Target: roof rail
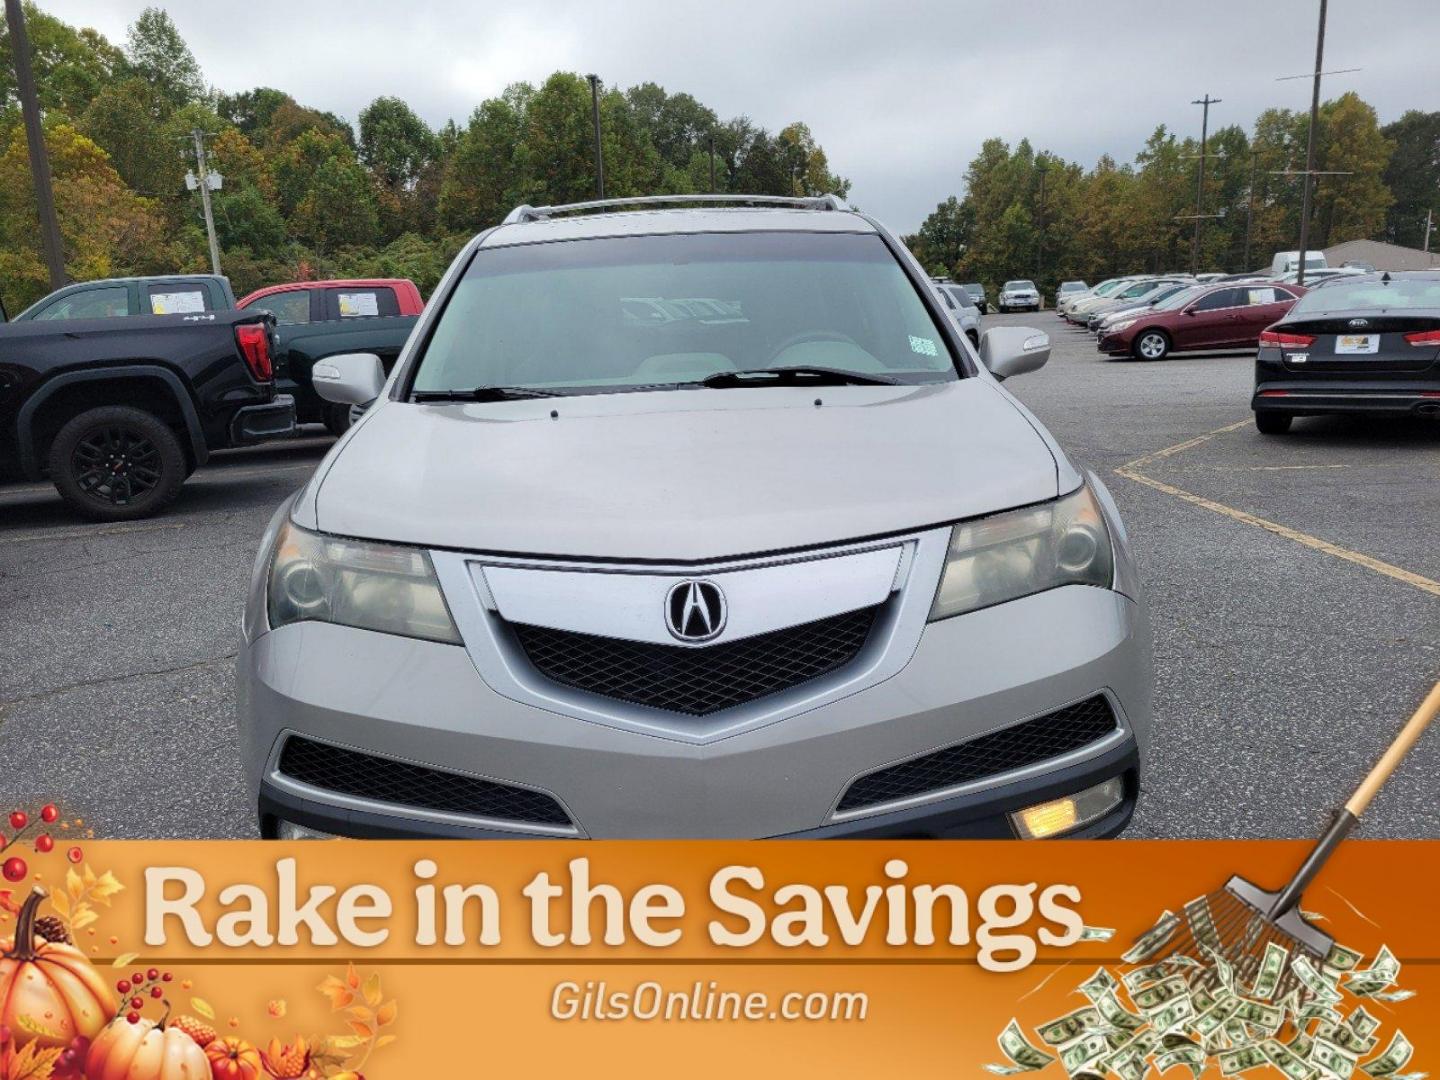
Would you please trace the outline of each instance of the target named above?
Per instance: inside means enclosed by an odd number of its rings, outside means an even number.
[[[849,207],[840,196],[833,194],[810,197],[797,197],[733,194],[673,194],[649,196],[603,199],[549,206],[535,207],[525,204],[516,207],[507,215],[502,224],[512,224],[545,220],[558,215],[595,210],[631,207],[703,204],[728,204],[787,207],[823,211],[849,211]]]

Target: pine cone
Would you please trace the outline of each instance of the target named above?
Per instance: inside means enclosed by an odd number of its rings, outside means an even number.
[[[72,940],[63,921],[57,917],[52,915],[36,918],[34,925],[34,930],[36,934],[53,943],[70,944]]]

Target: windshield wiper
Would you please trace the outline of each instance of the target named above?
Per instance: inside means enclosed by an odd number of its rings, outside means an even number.
[[[412,400],[416,402],[490,402],[564,396],[562,392],[535,388],[496,386],[482,386],[471,389],[461,389],[426,391],[416,391],[412,393]]]
[[[782,386],[897,385],[899,380],[884,376],[863,374],[836,368],[808,366],[792,366],[777,368],[761,368],[745,370],[717,372],[699,381],[700,385],[711,388]]]

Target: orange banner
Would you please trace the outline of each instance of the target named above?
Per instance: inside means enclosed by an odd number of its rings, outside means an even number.
[[[24,878],[2,883],[0,937],[11,937],[29,896],[34,955],[0,960],[0,1026],[10,1061],[54,1051],[55,1075],[95,1076],[130,1051],[206,1052],[215,1078],[476,1076],[511,1067],[544,1076],[722,1075],[983,1075],[986,1063],[1011,1068],[996,1039],[1013,1017],[1033,1048],[1060,1059],[1063,1047],[1036,1034],[1049,1020],[1090,1007],[1077,987],[1103,966],[1117,979],[1136,968],[1120,956],[1162,913],[1219,888],[1233,872],[1277,889],[1308,848],[1293,842],[817,843],[84,842],[83,851],[27,852]],[[1440,842],[1353,842],[1341,848],[1302,903],[1318,927],[1374,964],[1385,945],[1401,970],[1374,995],[1351,996],[1366,980],[1321,972],[1343,994],[1334,1011],[1346,1015],[1359,1003],[1378,1023],[1361,1062],[1382,1058],[1378,1080],[1428,1071],[1438,1059],[1428,1034],[1440,1017],[1440,937],[1433,920]],[[1151,1066],[1187,1038],[1184,1016],[1144,1056]],[[1393,1070],[1383,1058],[1395,1030],[1407,1031],[1415,1050]],[[1157,1019],[1123,983],[1113,993],[1141,1021]],[[1237,995],[1265,998],[1254,974],[1238,973]],[[1297,1031],[1292,1016],[1269,1042],[1287,1042]],[[1204,1068],[1218,1075],[1218,1053],[1205,1053]],[[1067,1066],[1059,1059],[1042,1070],[1058,1078]],[[1127,1080],[1123,1055],[1108,1067]],[[1258,1006],[1257,1045],[1268,1013]]]

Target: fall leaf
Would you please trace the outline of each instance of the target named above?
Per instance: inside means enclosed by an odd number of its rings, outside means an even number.
[[[380,1049],[392,1043],[396,1040],[397,1036],[393,1034],[382,1035],[375,1043],[375,1049]]]
[[[348,1009],[347,1011],[350,1016],[363,1022],[368,1022],[373,1019],[373,1015],[370,1009],[364,1006],[355,1006]]]
[[[207,1020],[214,1020],[216,1016],[215,1010],[208,1001],[197,997],[192,999],[191,1006],[194,1011]]]
[[[62,1043],[65,1041],[60,1032],[45,1025],[29,1014],[21,1013],[14,1019],[17,1026],[33,1034]]]
[[[287,1003],[285,999],[276,999],[268,1002],[267,1009],[270,1016],[276,1018],[282,1018],[286,1015],[287,1009]]]
[[[82,903],[75,908],[70,924],[71,934],[97,921],[99,917],[89,906]]]
[[[398,1004],[394,999],[382,1005],[378,1010],[376,1014],[376,1022],[382,1027],[394,1022],[398,1009]]]
[[[381,981],[379,973],[372,973],[364,982],[363,991],[366,1002],[373,1007],[379,1005],[382,999]]]
[[[339,1035],[332,1036],[325,1040],[324,1049],[316,1052],[321,1056],[333,1059],[337,1061],[342,1060],[346,1055],[340,1052],[351,1050],[364,1044],[366,1040],[356,1035]]]
[[[134,952],[127,952],[116,957],[112,962],[111,966],[116,968],[127,967],[137,958],[138,954]]]
[[[79,873],[72,867],[66,871],[66,888],[70,897],[75,900],[79,900],[84,893],[85,889],[83,881]]]
[[[351,989],[358,989],[360,986],[360,977],[353,963],[347,964],[346,983]]]
[[[11,1058],[6,1080],[50,1080],[64,1047],[52,1047],[41,1050],[37,1042],[29,1042]]]
[[[359,1036],[364,1040],[368,1040],[374,1036],[374,1030],[369,1025],[358,1020],[350,1020],[347,1025]]]
[[[124,889],[124,885],[119,882],[109,870],[101,874],[91,887],[91,895],[95,900],[108,906],[112,897]],[[88,874],[89,869],[87,864],[86,870]]]
[[[52,906],[63,920],[68,920],[70,913],[70,900],[68,894],[56,892],[50,896],[50,901]],[[0,904],[4,904],[1,900]],[[7,907],[10,905],[2,905]]]
[[[354,999],[354,995],[344,982],[334,976],[328,976],[317,989],[330,1000],[332,1011],[338,1011],[350,1005]]]

